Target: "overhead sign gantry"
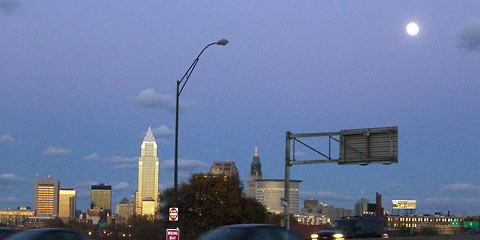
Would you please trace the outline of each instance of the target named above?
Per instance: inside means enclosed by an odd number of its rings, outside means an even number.
[[[294,165],[307,164],[330,163],[336,163],[340,165],[351,164],[367,165],[371,163],[378,163],[385,164],[398,163],[398,126],[393,127],[371,128],[343,130],[336,132],[314,133],[303,133],[297,134],[286,131],[285,174],[285,180],[283,204],[284,208],[284,223],[286,228],[289,229],[290,195],[290,167]],[[317,160],[296,160],[295,153],[295,143],[299,143],[323,157],[323,159]],[[311,138],[313,137],[319,138],[322,137],[328,137],[328,152],[322,152],[307,144],[299,139],[306,138]],[[339,145],[338,158],[332,157],[331,148],[332,142]],[[293,151],[290,150],[293,146]]]

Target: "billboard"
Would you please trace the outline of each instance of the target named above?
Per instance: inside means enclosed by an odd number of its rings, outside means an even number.
[[[398,127],[385,127],[383,128],[369,128],[363,129],[341,130],[340,133],[340,143],[339,160],[338,164],[355,164],[366,165],[370,163],[384,163],[382,164],[398,163]]]
[[[416,200],[392,200],[392,209],[416,209]]]

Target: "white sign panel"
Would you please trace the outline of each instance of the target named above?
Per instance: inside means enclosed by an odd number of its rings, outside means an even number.
[[[169,208],[169,221],[178,221],[178,208]]]

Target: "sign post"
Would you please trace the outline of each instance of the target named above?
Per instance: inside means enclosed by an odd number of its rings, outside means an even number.
[[[169,221],[178,221],[178,208],[169,208]]]
[[[180,240],[180,230],[178,229],[166,229],[166,240]]]

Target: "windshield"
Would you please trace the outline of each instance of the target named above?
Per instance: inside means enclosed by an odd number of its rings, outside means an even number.
[[[345,219],[347,220],[337,220],[331,223],[326,229],[331,230],[351,231],[353,231],[355,226],[355,220],[351,220]]]

